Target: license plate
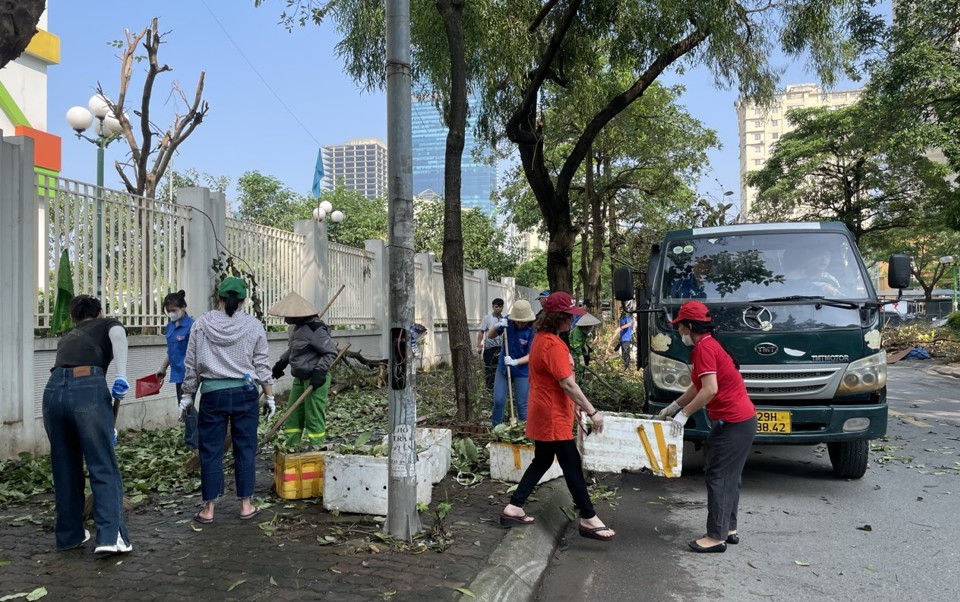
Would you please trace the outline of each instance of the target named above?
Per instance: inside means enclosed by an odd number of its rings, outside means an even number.
[[[757,411],[758,426],[757,430],[758,434],[786,434],[791,433],[791,419],[789,411]]]

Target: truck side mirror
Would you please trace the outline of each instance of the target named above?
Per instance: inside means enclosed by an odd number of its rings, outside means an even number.
[[[614,270],[613,275],[613,281],[614,297],[619,301],[626,301],[634,298],[634,290],[632,269],[628,267],[622,267]]]
[[[897,289],[901,289],[908,288],[911,275],[911,266],[912,260],[908,255],[900,254],[894,254],[889,257],[888,262],[888,284],[890,288]]]

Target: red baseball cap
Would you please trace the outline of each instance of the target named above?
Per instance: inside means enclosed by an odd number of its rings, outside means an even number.
[[[548,312],[562,312],[574,315],[583,315],[587,313],[585,309],[577,307],[568,293],[564,292],[553,292],[542,302],[542,308]]]
[[[704,304],[698,301],[688,301],[682,305],[675,318],[670,323],[674,325],[683,320],[690,320],[704,322],[710,322],[711,318],[709,310]]]

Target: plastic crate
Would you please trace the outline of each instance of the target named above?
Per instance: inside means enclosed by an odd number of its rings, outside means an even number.
[[[275,452],[275,469],[274,473],[276,494],[284,499],[303,499],[323,496],[325,465],[323,452],[309,452],[291,453]]]

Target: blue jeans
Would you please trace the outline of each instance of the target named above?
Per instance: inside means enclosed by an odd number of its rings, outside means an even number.
[[[56,513],[55,533],[57,549],[64,550],[80,546],[84,538],[83,515],[86,480],[83,467],[85,461],[90,477],[97,545],[116,545],[119,532],[125,542],[130,543],[123,515],[123,485],[113,446],[114,423],[111,396],[105,380],[104,371],[98,367],[79,368],[54,368],[44,391],[42,409],[44,427],[50,442]],[[87,375],[74,375],[74,371],[90,373]]]
[[[189,408],[188,412],[184,417],[184,446],[196,449],[199,445],[198,438],[198,426],[197,410],[195,408]],[[175,383],[177,400],[179,410],[179,403],[182,398],[182,383]]]
[[[492,423],[494,427],[504,421],[504,416],[508,394],[508,384],[505,370],[497,368],[493,391],[493,402]],[[529,389],[528,377],[512,376],[514,402],[516,406],[518,420],[525,421],[527,416],[527,401]]]
[[[259,418],[258,391],[252,383],[241,386],[203,393],[198,415],[199,453],[201,464],[201,487],[203,502],[213,502],[224,494],[223,460],[225,439],[229,422],[234,455],[236,491],[238,498],[251,498],[254,492],[255,478],[255,460],[257,445],[257,429]]]

